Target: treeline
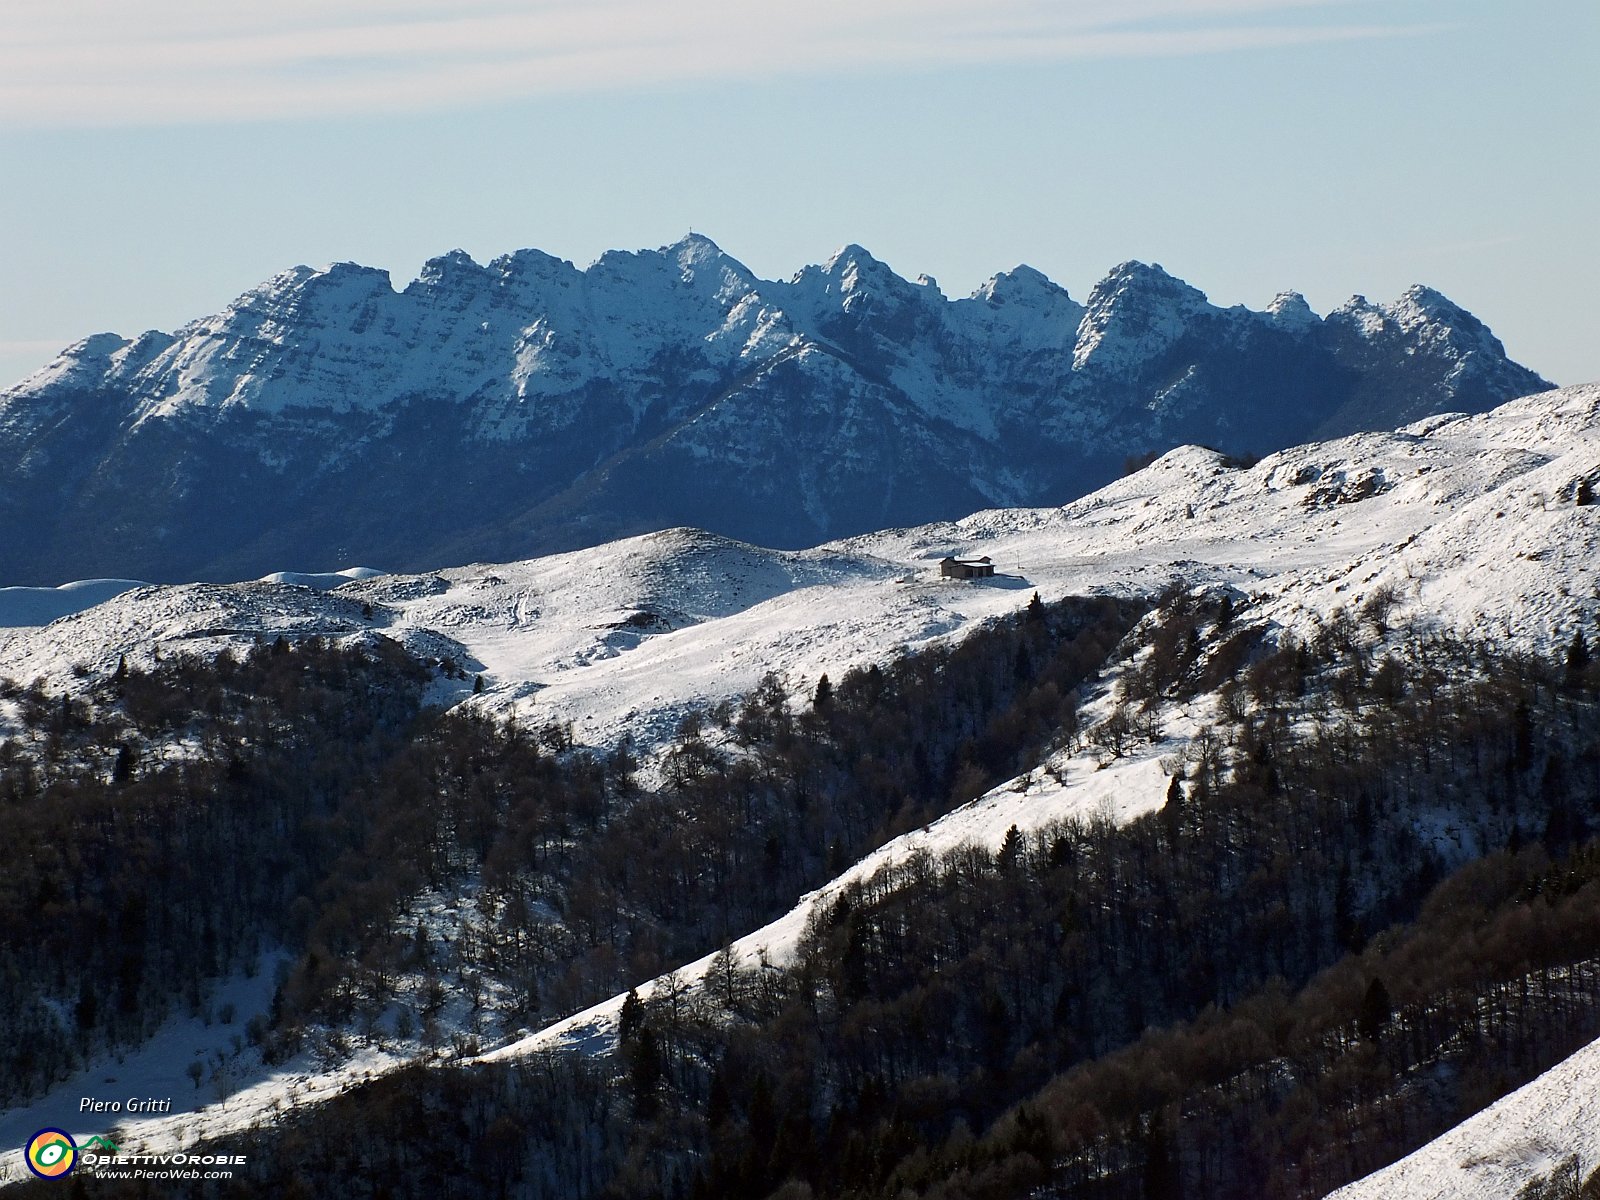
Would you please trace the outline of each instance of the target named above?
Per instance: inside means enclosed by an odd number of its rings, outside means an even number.
[[[952,644],[819,683],[799,704],[770,677],[749,697],[689,718],[663,757],[660,788],[642,789],[630,746],[602,754],[574,745],[569,731],[420,708],[428,670],[385,641],[366,649],[280,641],[213,661],[174,657],[145,672],[123,667],[76,699],[8,686],[24,734],[0,745],[0,812],[22,836],[0,849],[0,929],[25,949],[5,959],[0,1074],[12,1099],[37,1090],[101,1047],[136,1043],[178,1005],[203,1013],[207,982],[278,946],[294,955],[266,1021],[245,1031],[271,1062],[301,1050],[308,1032],[332,1054],[356,1037],[433,1045],[545,1023],[656,974],[786,910],[798,896],[903,829],[925,822],[1044,756],[1075,723],[1077,691],[1142,613],[1139,603],[1093,598],[1033,607]],[[459,919],[441,923],[428,898],[471,895]]]
[[[814,920],[797,963],[785,971],[718,965],[702,989],[666,988],[625,1012],[623,1044],[614,1060],[559,1059],[385,1080],[308,1116],[233,1142],[267,1164],[254,1185],[274,1195],[319,1189],[299,1163],[356,1154],[365,1166],[353,1194],[677,1197],[1313,1197],[1396,1158],[1600,1033],[1600,846],[1594,843],[1600,760],[1596,670],[1581,639],[1556,663],[1387,625],[1382,597],[1302,643],[1269,644],[1227,604],[1172,594],[1147,626],[1116,706],[1137,735],[1159,700],[1198,694],[1228,660],[1216,724],[1192,739],[1161,810],[1121,828],[1099,819],[899,864],[846,893]],[[378,1111],[446,1129],[450,1156],[387,1149]],[[1112,757],[1118,746],[1078,731]]]
[[[391,643],[348,649],[311,639],[295,646],[281,640],[207,661],[173,656],[146,672],[120,667],[83,695],[47,695],[37,686],[0,685],[22,731],[0,743],[0,1019],[0,1105],[43,1088],[94,1052],[141,1041],[179,1004],[200,1011],[210,981],[251,964],[264,947],[302,935],[300,897],[317,893],[335,870],[348,831],[375,818],[358,783],[402,744],[416,718],[426,672]]]
[[[905,865],[845,895],[817,922],[785,995],[754,981],[722,989],[739,1021],[728,1034],[714,1021],[704,1041],[675,1032],[657,1044],[683,1048],[678,1076],[687,1095],[726,1090],[727,1121],[708,1130],[689,1195],[761,1195],[790,1179],[821,1195],[995,1196],[1051,1187],[1063,1195],[1315,1196],[1398,1155],[1600,1032],[1593,961],[1600,952],[1590,854],[1541,877],[1545,854],[1565,855],[1593,829],[1600,774],[1592,669],[1511,657],[1419,633],[1378,642],[1341,618],[1310,642],[1256,654],[1223,704],[1225,723],[1196,737],[1164,809],[1120,830],[1100,821]],[[1175,601],[1151,633],[1159,652],[1136,662],[1123,704],[1136,712],[1150,696],[1188,694],[1208,667],[1189,629],[1228,653],[1233,615]],[[1487,863],[1441,889],[1450,870],[1502,845],[1521,855]],[[1134,1052],[1145,1032],[1200,1021],[1201,1026]],[[749,1114],[770,1107],[787,1133],[770,1142]]]
[[[326,1173],[360,1161],[360,1178],[339,1181],[340,1195],[466,1197],[501,1194],[550,1200],[570,1196],[808,1196],[1317,1197],[1427,1140],[1600,1034],[1600,842],[1553,864],[1536,848],[1492,854],[1432,893],[1417,920],[1318,976],[1296,995],[1277,978],[1226,1008],[1209,1006],[1195,1020],[1148,1031],[1127,1046],[1057,1074],[983,1129],[974,1120],[996,1104],[985,1092],[1016,1077],[976,1063],[944,1079],[866,1072],[854,1086],[835,1081],[836,1106],[822,1114],[789,1104],[804,1063],[828,1036],[776,1020],[789,1011],[767,978],[745,978],[706,998],[644,1007],[618,1063],[550,1053],[519,1063],[461,1069],[411,1067],[271,1129],[228,1140],[221,1148],[251,1155],[250,1178],[225,1185],[228,1195],[309,1197],[333,1192]],[[1518,1200],[1577,1200],[1578,1170],[1564,1165]],[[731,1010],[759,1019],[769,1013],[763,1038],[718,1035]],[[721,1050],[708,1073],[699,1054]]]

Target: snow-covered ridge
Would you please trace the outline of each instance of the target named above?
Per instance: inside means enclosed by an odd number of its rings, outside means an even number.
[[[309,573],[290,571],[274,572],[262,577],[261,582],[307,587],[320,591],[331,590],[351,582],[382,576],[385,572],[369,567],[355,567],[332,572]]]
[[[1532,1081],[1401,1160],[1331,1194],[1328,1200],[1506,1200],[1519,1194],[1530,1182],[1548,1178],[1563,1161],[1575,1155],[1582,1178],[1600,1166],[1600,1041],[1587,1046]]]
[[[386,271],[347,262],[291,268],[243,294],[221,312],[192,322],[171,334],[152,330],[133,339],[104,332],[75,343],[0,397],[0,415],[11,397],[63,384],[121,385],[142,399],[134,421],[239,406],[259,411],[378,409],[419,392],[486,399],[507,395],[519,401],[556,396],[596,376],[620,379],[645,368],[668,345],[700,349],[710,368],[771,354],[798,339],[825,341],[843,318],[889,326],[919,321],[937,339],[962,341],[997,329],[1036,348],[1068,347],[1074,368],[1120,369],[1163,352],[1202,314],[1219,314],[1202,292],[1155,266],[1126,261],[1093,287],[1085,307],[1030,266],[1000,273],[964,299],[949,301],[930,278],[907,281],[859,245],[846,245],[820,266],[807,267],[788,281],[763,281],[701,234],[654,251],[608,252],[586,269],[530,249],[478,264],[460,249],[430,259],[413,282],[397,291]],[[1392,329],[1439,340],[1464,327],[1463,350],[1504,353],[1481,323],[1432,289],[1417,285],[1389,306],[1354,297],[1332,315],[1373,338]],[[1302,331],[1321,322],[1296,292],[1281,292],[1261,315],[1280,328]]]
[[[137,587],[148,586],[143,581],[120,579],[77,580],[57,587],[0,587],[0,628],[13,627],[40,626],[98,604]]]
[[[1526,397],[1485,415],[1436,418],[1394,433],[1359,435],[1282,451],[1242,470],[1209,449],[1186,448],[1063,508],[988,510],[957,521],[869,535],[802,552],[773,551],[686,528],[521,562],[357,579],[325,592],[273,582],[135,589],[43,628],[0,631],[0,675],[74,686],[76,665],[92,676],[164,651],[205,649],[262,636],[391,637],[484,678],[482,694],[470,696],[470,679],[439,698],[538,719],[572,721],[581,740],[605,744],[627,733],[646,742],[667,735],[685,709],[746,691],[771,670],[796,687],[1013,611],[1037,589],[1045,599],[1083,593],[1152,594],[1172,579],[1235,588],[1284,629],[1307,631],[1338,607],[1356,608],[1379,587],[1394,593],[1393,619],[1438,623],[1534,645],[1558,645],[1597,604],[1591,572],[1600,546],[1600,506],[1578,504],[1581,480],[1600,488],[1600,385]],[[992,584],[968,585],[939,579],[938,561],[948,554],[991,556],[999,572]]]
[[[95,574],[167,579],[256,577],[287,562],[376,562],[408,571],[471,559],[502,560],[592,545],[647,529],[690,524],[763,545],[795,548],[874,529],[957,516],[978,506],[1053,503],[1109,481],[1127,458],[1193,442],[1258,454],[1321,435],[1384,427],[1443,411],[1476,411],[1549,385],[1513,362],[1483,324],[1430,289],[1415,287],[1390,306],[1354,302],[1322,319],[1289,292],[1260,312],[1222,307],[1154,265],[1121,263],[1081,302],[1026,265],[998,274],[965,298],[949,298],[927,275],[908,280],[855,244],[785,280],[763,280],[701,235],[655,250],[607,253],[586,268],[529,249],[479,264],[459,250],[437,257],[399,291],[385,272],[351,263],[289,269],[175,333],[88,337],[0,396],[0,582],[39,584]],[[360,519],[332,517],[346,504]]]

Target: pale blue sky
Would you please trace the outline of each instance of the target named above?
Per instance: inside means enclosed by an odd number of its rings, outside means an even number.
[[[1389,301],[1414,281],[1434,285],[1487,321],[1516,358],[1562,384],[1600,378],[1600,71],[1600,5],[1593,0],[1344,0],[991,0],[980,8],[966,0],[519,0],[246,0],[5,0],[0,22],[0,387],[88,332],[175,328],[289,265],[349,259],[388,268],[402,286],[426,258],[459,245],[481,260],[531,245],[585,264],[605,249],[665,245],[693,227],[764,276],[784,277],[854,240],[907,276],[928,272],[953,296],[1026,261],[1082,297],[1110,266],[1129,257],[1158,262],[1222,302],[1261,306],[1280,288],[1299,288],[1322,313],[1356,292]]]

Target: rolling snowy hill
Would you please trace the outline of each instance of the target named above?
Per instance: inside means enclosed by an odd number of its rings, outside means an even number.
[[[684,707],[747,691],[770,669],[796,684],[960,631],[1025,603],[1035,589],[1047,599],[1094,591],[1152,594],[1170,580],[1235,588],[1285,628],[1302,630],[1381,588],[1394,593],[1394,615],[1547,646],[1562,641],[1597,603],[1592,573],[1600,508],[1576,502],[1600,481],[1600,387],[1591,385],[1527,397],[1484,415],[1435,417],[1392,434],[1369,433],[1285,450],[1241,469],[1210,450],[1186,448],[1063,508],[983,511],[959,521],[863,536],[804,553],[766,550],[694,530],[674,530],[528,562],[359,579],[327,592],[279,582],[139,588],[44,627],[0,630],[0,675],[72,685],[75,666],[93,676],[164,651],[211,648],[275,635],[389,636],[434,659],[451,658],[464,677],[440,681],[440,695],[492,710],[576,723],[579,739],[604,745],[627,733],[646,742],[669,732]],[[992,557],[998,574],[990,583],[963,584],[938,578],[938,560],[949,554]]]
[[[1395,1164],[1336,1191],[1329,1200],[1496,1200],[1516,1196],[1533,1181],[1548,1179],[1565,1160],[1574,1158],[1583,1179],[1600,1165],[1600,1042],[1596,1042]]]

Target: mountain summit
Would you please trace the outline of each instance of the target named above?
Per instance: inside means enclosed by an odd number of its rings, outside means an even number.
[[[1127,459],[1194,441],[1241,455],[1449,411],[1477,411],[1550,385],[1511,360],[1483,323],[1429,288],[1415,287],[1390,306],[1356,298],[1320,319],[1297,293],[1281,293],[1264,312],[1212,306],[1203,293],[1151,264],[1122,263],[1080,303],[1037,271],[1022,265],[953,301],[927,276],[910,282],[854,244],[785,282],[761,280],[703,235],[655,251],[608,252],[586,269],[529,249],[480,265],[459,249],[434,259],[400,292],[383,271],[348,263],[290,269],[177,332],[90,336],[0,396],[0,583],[50,583],[85,575],[180,579],[244,577],[292,563],[360,561],[411,570],[453,561],[523,557],[670,526],[694,525],[769,545],[794,547],[877,528],[951,518],[984,506],[1063,503],[1115,477]]]

